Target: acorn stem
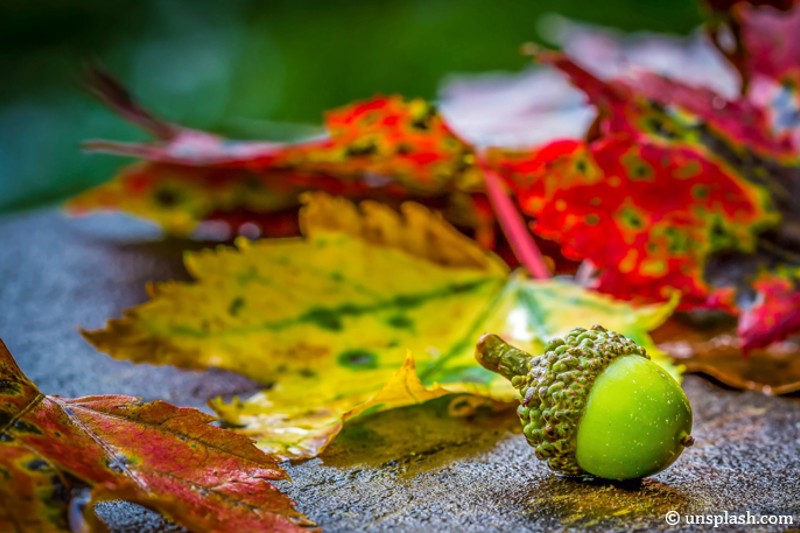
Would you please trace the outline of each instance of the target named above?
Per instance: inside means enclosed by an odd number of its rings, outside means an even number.
[[[682,446],[686,447],[690,447],[694,445],[695,441],[694,437],[693,437],[689,434],[684,434],[681,439],[680,442]]]
[[[503,375],[506,379],[511,380],[515,377],[525,375],[529,370],[530,361],[533,357],[531,354],[513,347],[494,334],[485,334],[479,340],[476,347],[476,358],[483,367],[489,370]]]

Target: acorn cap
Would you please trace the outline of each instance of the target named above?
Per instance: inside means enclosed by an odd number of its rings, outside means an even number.
[[[644,349],[628,338],[595,324],[590,330],[575,328],[564,337],[550,340],[541,356],[533,356],[508,344],[496,335],[488,334],[482,337],[477,346],[476,357],[481,365],[506,377],[520,393],[521,403],[517,412],[523,425],[523,431],[538,458],[547,462],[550,468],[567,475],[581,475],[587,473],[576,464],[576,440],[578,427],[590,391],[596,379],[612,361],[621,356],[636,355],[650,359]]]

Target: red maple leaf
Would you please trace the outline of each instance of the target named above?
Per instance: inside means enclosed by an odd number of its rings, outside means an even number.
[[[589,260],[599,270],[596,288],[629,299],[664,300],[675,289],[683,294],[683,308],[708,307],[741,312],[740,333],[745,351],[778,340],[800,329],[799,311],[792,308],[800,270],[798,223],[800,216],[800,164],[795,137],[797,130],[776,127],[773,113],[747,97],[730,100],[712,91],[645,72],[625,79],[601,80],[562,53],[541,53],[538,58],[563,70],[598,110],[598,118],[584,140],[557,141],[529,152],[494,150],[489,156],[516,194],[524,211],[535,217],[533,232],[559,242],[566,257]],[[770,72],[794,72],[785,65]],[[790,295],[778,298],[777,285]],[[790,40],[788,33],[770,38]],[[745,22],[744,35],[750,31]]]
[[[493,220],[485,208],[486,202],[475,194],[482,182],[475,165],[474,149],[458,137],[432,105],[422,100],[407,100],[398,96],[378,97],[329,112],[326,117],[327,136],[290,143],[236,141],[162,121],[139,105],[119,83],[101,70],[90,71],[89,88],[120,115],[154,135],[154,142],[127,143],[99,140],[86,142],[87,150],[144,159],[139,163],[125,168],[112,180],[82,194],[68,202],[68,210],[78,214],[99,209],[116,209],[154,220],[171,233],[188,234],[202,221],[217,220],[229,222],[234,232],[247,223],[257,224],[264,235],[286,235],[283,215],[296,212],[300,192],[318,190],[355,199],[372,198],[395,205],[408,198],[445,211],[451,223],[474,229],[477,238],[488,247],[493,243]]]
[[[0,340],[0,499],[0,531],[72,531],[84,520],[94,529],[102,529],[93,510],[93,504],[102,500],[120,499],[139,503],[164,513],[178,523],[196,531],[306,531],[311,522],[296,510],[292,501],[277,490],[269,480],[285,479],[286,475],[274,459],[261,452],[244,436],[209,425],[213,418],[197,410],[176,407],[163,401],[146,403],[132,397],[119,395],[92,396],[72,399],[44,395],[20,370],[4,344]],[[84,489],[91,492],[82,515],[73,498]]]

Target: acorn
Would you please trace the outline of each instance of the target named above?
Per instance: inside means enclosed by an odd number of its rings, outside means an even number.
[[[476,357],[482,366],[507,378],[520,393],[519,415],[527,441],[535,449],[535,455],[555,471],[568,476],[591,476],[613,480],[637,479],[654,474],[668,467],[695,440],[691,437],[692,417],[691,406],[681,387],[663,368],[652,362],[644,349],[628,338],[599,326],[589,329],[575,328],[564,337],[550,340],[541,356],[535,356],[509,345],[496,335],[486,333],[477,344]]]

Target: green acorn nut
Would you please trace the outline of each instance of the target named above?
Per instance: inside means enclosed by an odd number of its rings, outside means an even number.
[[[692,420],[691,407],[680,385],[664,370],[650,360],[644,349],[628,338],[595,325],[591,330],[575,328],[565,336],[548,342],[543,355],[537,357],[511,346],[495,335],[485,334],[478,343],[476,357],[481,365],[506,377],[521,394],[521,404],[517,411],[524,428],[524,433],[538,458],[547,462],[550,468],[565,475],[579,476],[587,474],[613,480],[637,479],[654,474],[668,467],[694,439],[690,435]]]

